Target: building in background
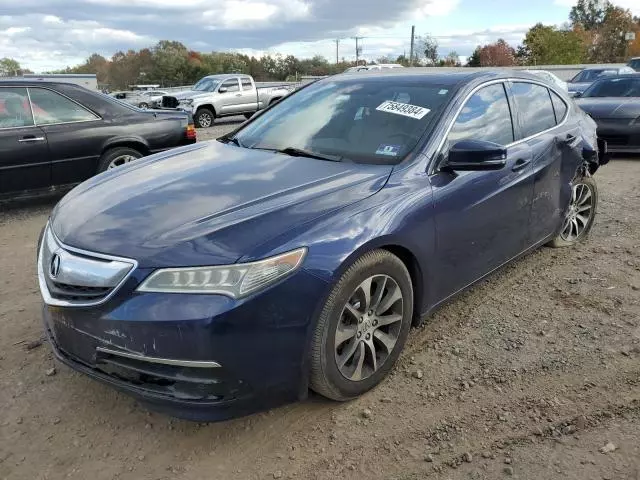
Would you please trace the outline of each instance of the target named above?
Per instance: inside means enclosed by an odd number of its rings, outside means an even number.
[[[21,78],[38,81],[52,81],[57,82],[70,83],[82,86],[88,89],[96,91],[98,88],[97,78],[96,74],[24,74]]]

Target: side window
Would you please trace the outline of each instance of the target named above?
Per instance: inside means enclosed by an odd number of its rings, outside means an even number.
[[[0,87],[0,129],[5,128],[12,128],[30,126],[34,125],[32,113],[30,106],[26,88],[12,87]]]
[[[251,80],[248,78],[242,78],[241,81],[243,90],[251,90],[253,87]]]
[[[229,92],[235,92],[239,91],[239,88],[238,79],[231,79],[231,80],[224,81],[220,87],[221,88],[226,88],[228,93]]]
[[[448,136],[449,146],[461,140],[469,139],[489,141],[502,145],[507,145],[514,141],[513,127],[511,113],[504,86],[500,83],[484,87],[471,96],[458,116]]]
[[[550,91],[553,105],[554,113],[555,111],[556,124],[560,124],[566,115],[568,108],[567,104],[554,92]]]
[[[521,119],[521,130],[523,138],[529,137],[546,130],[552,128],[556,125],[556,121],[553,107],[548,89],[545,87],[535,84],[523,82],[516,82],[512,84],[512,91],[515,98],[515,103]]]
[[[55,92],[40,88],[29,88],[32,107],[36,123],[40,125],[85,121],[95,120],[99,117],[67,98]]]

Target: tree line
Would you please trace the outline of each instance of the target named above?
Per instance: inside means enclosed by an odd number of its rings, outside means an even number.
[[[162,40],[152,47],[115,53],[109,60],[98,54],[91,55],[83,64],[50,73],[97,74],[98,83],[113,89],[123,89],[134,84],[157,84],[171,86],[191,84],[206,75],[222,73],[243,73],[252,75],[257,81],[276,81],[293,80],[302,76],[323,76],[341,72],[355,64],[344,60],[334,64],[321,55],[306,60],[290,55],[268,55],[259,58],[238,53],[224,52],[197,52],[176,41]],[[607,0],[579,0],[570,12],[569,21],[561,27],[537,24],[528,31],[521,45],[514,47],[501,39],[494,43],[478,46],[468,60],[466,66],[502,66],[625,62],[629,56],[640,56],[640,18],[632,16],[631,11],[615,6]],[[458,54],[454,52],[440,57],[438,43],[432,36],[424,35],[416,38],[413,59],[405,56],[377,58],[376,63],[398,63],[403,65],[444,66],[461,66]],[[14,59],[0,59],[0,77],[28,73]],[[637,34],[634,41],[626,40],[625,35],[630,32]]]

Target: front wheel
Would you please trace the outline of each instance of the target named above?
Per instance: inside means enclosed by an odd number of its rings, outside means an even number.
[[[148,107],[149,107],[147,103],[143,102],[139,104],[138,107],[142,109],[148,109]]]
[[[330,294],[319,318],[312,342],[310,386],[316,392],[331,399],[343,401],[357,397],[377,385],[384,379],[398,359],[409,333],[413,312],[413,289],[410,275],[402,261],[386,250],[376,250],[363,255],[344,273]]]
[[[215,118],[214,112],[207,108],[201,108],[197,110],[194,120],[195,126],[199,128],[207,128],[212,126],[214,122]]]
[[[575,180],[572,184],[572,197],[564,219],[562,227],[559,234],[548,244],[556,248],[569,246],[573,245],[587,237],[594,223],[598,201],[598,191],[596,181],[591,177],[584,177]]]

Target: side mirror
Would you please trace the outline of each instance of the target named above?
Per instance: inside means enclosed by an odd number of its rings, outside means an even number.
[[[492,142],[477,140],[462,140],[453,145],[449,151],[448,157],[443,166],[451,170],[458,171],[475,171],[498,170],[502,168],[506,165],[507,155],[507,149],[503,146]]]
[[[582,97],[583,93],[584,92],[578,91],[572,93],[572,98],[578,98]]]
[[[225,93],[229,90],[225,87],[220,87],[218,90],[219,93]]]

